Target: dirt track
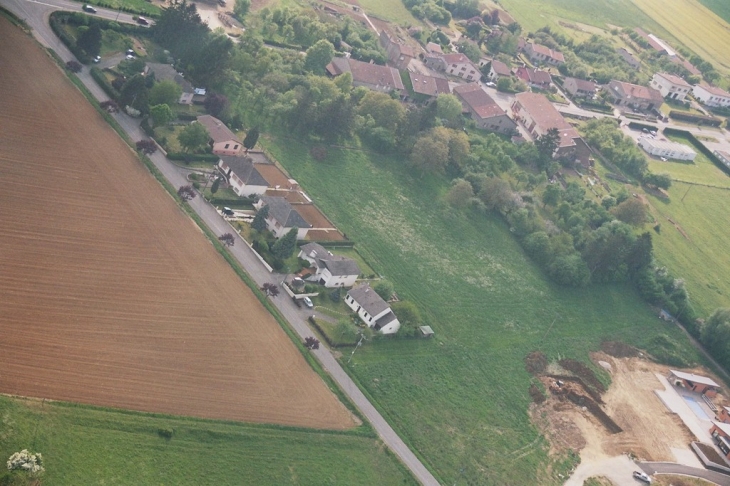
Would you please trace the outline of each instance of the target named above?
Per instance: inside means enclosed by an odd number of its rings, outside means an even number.
[[[31,39],[0,18],[0,181],[0,297],[0,392],[155,412],[337,429],[354,426],[353,418],[309,366],[279,326],[194,225],[136,159],[133,154]]]

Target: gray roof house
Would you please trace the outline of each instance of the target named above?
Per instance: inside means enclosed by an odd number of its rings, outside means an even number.
[[[193,86],[189,81],[185,80],[182,74],[177,72],[172,65],[159,63],[146,63],[145,68],[145,75],[149,76],[152,75],[156,81],[173,81],[181,87],[182,93],[178,101],[179,104],[184,104],[189,105],[193,103],[196,94]]]
[[[400,329],[400,323],[387,302],[380,297],[368,284],[363,284],[348,291],[344,302],[355,312],[366,325],[384,334],[394,334]]]
[[[360,269],[354,260],[346,257],[335,255],[330,252],[318,243],[309,243],[300,247],[299,257],[309,262],[316,268],[315,274],[307,279],[318,282],[326,287],[351,287],[355,282],[360,273]]]
[[[269,207],[267,221],[267,228],[273,233],[276,238],[282,237],[293,228],[297,228],[297,239],[304,239],[308,231],[312,226],[304,220],[304,219],[285,198],[276,196],[263,196],[255,203],[254,207],[259,210],[265,206]]]
[[[263,195],[269,187],[268,183],[258,171],[250,157],[230,156],[221,156],[219,162],[218,167],[225,177],[231,187],[238,196],[249,197],[253,195]]]

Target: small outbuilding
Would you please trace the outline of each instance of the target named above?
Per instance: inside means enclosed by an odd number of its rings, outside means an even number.
[[[420,326],[419,329],[423,337],[431,337],[435,334],[434,333],[433,329],[429,326],[427,325],[423,325],[425,326]]]
[[[720,391],[720,385],[713,380],[711,378],[675,370],[671,370],[668,379],[673,384],[679,384],[685,388],[692,391],[703,394],[711,398],[716,396]]]
[[[646,152],[652,155],[669,159],[693,161],[697,154],[695,151],[683,144],[664,140],[660,140],[650,137],[640,137],[637,144]]]

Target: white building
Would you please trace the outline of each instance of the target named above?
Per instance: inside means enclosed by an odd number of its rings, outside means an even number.
[[[354,288],[348,291],[345,302],[360,318],[366,325],[384,334],[394,334],[399,330],[400,324],[397,318],[386,301],[381,298],[367,283]]]
[[[346,257],[334,255],[322,246],[316,243],[309,243],[301,247],[298,257],[307,261],[316,268],[316,273],[306,280],[315,281],[327,287],[350,287],[354,285],[360,273],[360,269],[352,259]]]
[[[656,73],[653,77],[650,83],[651,87],[659,91],[663,97],[679,101],[683,101],[692,88],[690,84],[683,79],[677,76],[665,73]]]
[[[696,157],[696,153],[690,148],[683,144],[646,137],[640,137],[637,144],[648,153],[655,156],[678,160],[687,160],[691,161]]]
[[[696,85],[692,89],[693,96],[698,99],[702,103],[711,107],[730,107],[730,93],[716,87]]]
[[[309,229],[313,227],[304,220],[304,219],[292,206],[285,198],[273,196],[262,196],[254,205],[258,212],[265,206],[269,206],[268,215],[266,219],[267,229],[273,233],[276,238],[280,238],[289,232],[293,228],[297,228],[297,239],[301,240],[305,238]]]
[[[730,153],[724,151],[716,150],[712,153],[727,167],[730,168]]]
[[[226,156],[221,156],[219,162],[218,167],[225,177],[233,191],[239,196],[245,197],[249,197],[253,195],[263,195],[268,188],[268,183],[256,169],[255,165],[249,157]]]

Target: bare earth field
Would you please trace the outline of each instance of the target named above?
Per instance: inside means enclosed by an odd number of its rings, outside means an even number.
[[[356,421],[311,368],[281,328],[196,227],[47,56],[30,38],[0,17],[0,171],[0,375],[0,392],[144,411],[342,430],[354,426]]]

